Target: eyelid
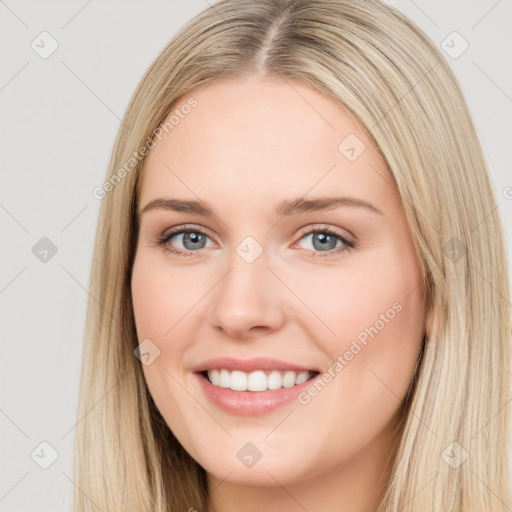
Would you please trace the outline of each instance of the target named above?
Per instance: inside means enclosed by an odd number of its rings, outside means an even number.
[[[169,236],[182,233],[188,231],[197,231],[203,233],[213,240],[215,239],[210,230],[202,226],[191,224],[182,224],[169,229],[163,232],[159,238],[166,238]]]
[[[350,233],[348,236],[340,232],[341,228],[338,227],[334,228],[326,224],[318,223],[301,228],[298,236],[291,246],[294,247],[304,236],[316,233],[328,233],[341,240],[344,245],[344,247],[327,251],[317,251],[313,250],[305,251],[311,253],[311,257],[317,257],[326,258],[333,257],[339,254],[357,247],[356,238],[353,234],[344,229],[345,233]],[[210,231],[202,226],[191,224],[182,224],[171,228],[156,236],[155,245],[163,246],[166,251],[184,256],[194,256],[194,253],[199,251],[190,251],[186,250],[165,248],[167,242],[176,235],[182,234],[188,231],[194,232],[195,231],[202,233],[215,242],[214,237],[211,236]]]
[[[302,238],[304,235],[309,234],[313,231],[318,231],[325,230],[354,242],[356,237],[350,232],[344,228],[343,231],[348,234],[346,235],[337,231],[343,229],[337,227],[333,228],[327,224],[318,223],[316,224],[310,225],[303,228],[299,231],[298,239]],[[215,237],[209,229],[199,225],[191,224],[182,224],[169,229],[163,232],[159,237],[160,239],[172,234],[178,234],[183,231],[190,230],[195,230],[206,233],[210,238],[215,239]]]
[[[327,224],[317,223],[306,227],[301,229],[299,235],[299,239],[303,237],[303,236],[312,232],[321,232],[325,231],[355,243],[355,236],[350,232],[348,230],[337,227],[333,227]]]

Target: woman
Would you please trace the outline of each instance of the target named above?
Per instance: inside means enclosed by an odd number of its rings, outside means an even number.
[[[184,28],[157,58],[137,88],[123,120],[105,181],[92,271],[82,375],[75,472],[78,488],[74,510],[133,511],[329,510],[358,511],[502,511],[511,506],[508,485],[509,293],[503,235],[480,146],[459,86],[439,51],[415,25],[394,9],[377,1],[313,0],[240,1],[224,0],[205,10]]]

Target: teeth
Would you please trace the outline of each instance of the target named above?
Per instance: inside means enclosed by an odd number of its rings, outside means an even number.
[[[208,378],[213,385],[238,391],[264,391],[268,389],[273,390],[283,387],[290,387],[307,381],[313,374],[313,372],[307,371],[285,371],[273,370],[269,372],[259,370],[249,373],[236,370],[232,371],[225,369],[214,369],[208,371]]]

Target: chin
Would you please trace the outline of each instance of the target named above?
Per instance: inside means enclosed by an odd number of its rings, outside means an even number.
[[[304,479],[304,474],[300,473],[300,468],[292,468],[291,464],[287,463],[274,464],[270,463],[264,463],[261,459],[253,468],[237,467],[232,465],[215,463],[204,468],[208,474],[212,475],[221,480],[229,482],[233,484],[248,486],[264,486],[273,487],[281,485],[288,485],[296,483]]]
[[[231,440],[233,447],[220,446],[217,453],[209,451],[207,457],[201,456],[194,458],[205,470],[209,474],[221,480],[240,485],[261,486],[268,486],[272,487],[286,484],[290,485],[312,477],[325,471],[325,468],[317,467],[319,461],[309,457],[295,447],[290,447],[287,455],[279,454],[279,450],[270,443],[263,446],[263,442],[256,442],[253,446],[249,441],[243,443]],[[256,444],[261,448],[256,448]]]

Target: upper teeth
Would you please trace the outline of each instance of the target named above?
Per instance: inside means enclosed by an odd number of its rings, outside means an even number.
[[[259,370],[248,373],[236,370],[232,371],[225,369],[214,369],[207,372],[210,380],[213,385],[238,391],[263,391],[268,389],[273,390],[283,387],[291,387],[296,384],[300,384],[308,380],[314,372],[304,371],[297,372],[293,371],[285,371],[273,370],[267,374],[264,370]]]

